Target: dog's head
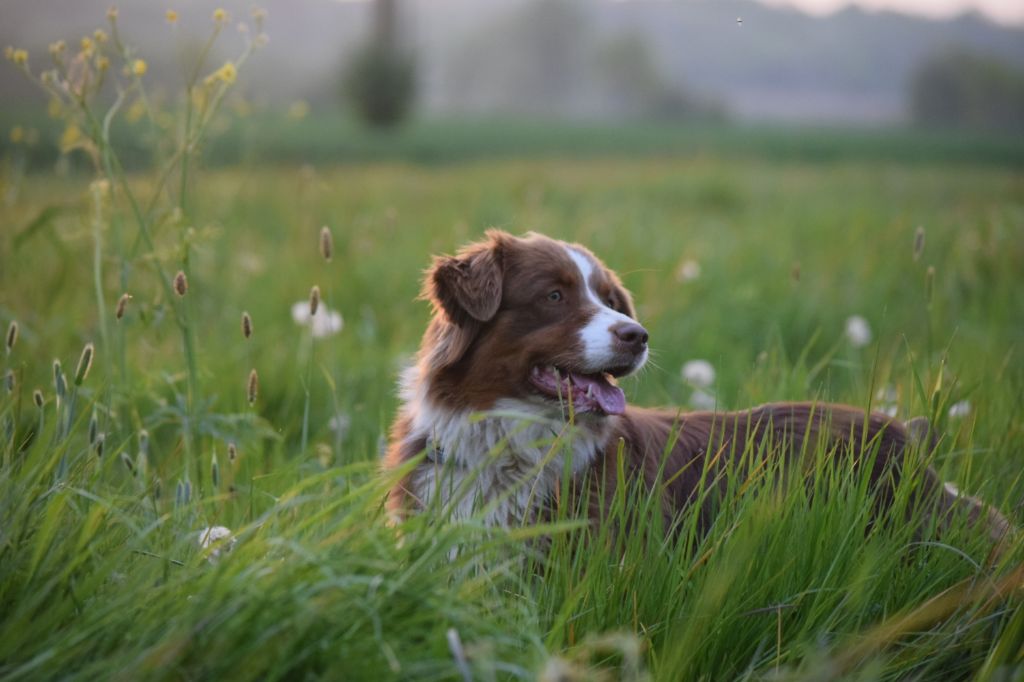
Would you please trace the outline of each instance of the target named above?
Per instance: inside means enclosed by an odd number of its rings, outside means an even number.
[[[636,320],[632,300],[616,275],[584,247],[533,234],[520,238],[492,229],[483,241],[468,245],[455,256],[437,257],[426,275],[423,295],[434,305],[434,317],[426,335],[421,358],[435,398],[453,406],[476,410],[491,409],[502,399],[512,399],[543,409],[560,410],[595,415],[622,414],[626,399],[614,379],[637,371],[647,360],[647,332]]]

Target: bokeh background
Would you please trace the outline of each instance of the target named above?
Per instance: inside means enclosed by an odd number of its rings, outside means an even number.
[[[942,130],[940,145],[978,134],[1020,136],[1024,129],[1024,8],[1011,0],[875,0],[855,5],[829,0],[759,2],[754,0],[616,1],[528,0],[383,0],[360,2],[292,0],[267,4],[269,44],[257,54],[230,96],[231,109],[249,122],[227,127],[210,141],[204,160],[221,164],[245,158],[342,161],[385,156],[427,160],[536,151],[574,153],[627,150],[653,152],[754,145],[757,141],[722,139],[706,129],[794,128]],[[190,0],[173,4],[181,19],[169,26],[162,3],[121,2],[123,30],[146,56],[155,83],[180,84],[183,56],[202,46],[213,5]],[[26,47],[38,62],[46,61],[46,45],[61,36],[73,45],[101,22],[108,0],[6,0],[1,11],[0,44]],[[13,68],[0,70],[3,124],[36,129],[43,141],[59,139],[60,127],[47,124],[41,94]],[[217,43],[209,63],[231,58],[239,46],[227,38]],[[53,162],[56,145],[43,143],[32,151],[33,162]],[[225,2],[233,17],[247,16],[249,3]],[[659,131],[644,136],[637,128]],[[687,136],[696,127],[705,134]]]

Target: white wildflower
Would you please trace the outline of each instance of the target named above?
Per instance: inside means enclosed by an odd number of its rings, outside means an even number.
[[[235,547],[236,539],[229,528],[222,526],[215,526],[205,528],[198,533],[198,545],[203,549],[213,548],[209,553],[208,560],[214,562],[220,557],[221,553],[230,551]]]
[[[681,375],[684,381],[698,388],[706,388],[713,384],[715,379],[715,369],[708,360],[696,359],[685,362],[681,370]]]
[[[871,342],[872,338],[872,332],[869,324],[866,319],[859,315],[854,315],[847,318],[845,325],[845,334],[851,345],[857,348],[865,346]]]
[[[296,324],[310,327],[315,338],[320,338],[330,336],[340,332],[343,327],[344,322],[340,313],[330,309],[321,302],[315,315],[310,315],[310,304],[308,299],[293,304],[291,308],[291,315]]]
[[[695,389],[689,399],[689,404],[693,407],[700,410],[711,410],[715,408],[717,404],[716,398],[711,394],[701,389]]]
[[[967,416],[970,414],[972,407],[969,401],[965,400],[961,400],[951,405],[948,411],[948,416],[951,418],[962,418]]]
[[[347,432],[351,422],[349,415],[339,412],[328,420],[328,428],[332,431],[343,437]]]
[[[676,278],[678,282],[687,282],[695,280],[701,276],[701,267],[699,263],[692,259],[686,259],[678,266],[676,273]]]
[[[882,404],[877,407],[876,410],[881,413],[893,419],[897,414],[898,410],[898,406],[895,404]]]

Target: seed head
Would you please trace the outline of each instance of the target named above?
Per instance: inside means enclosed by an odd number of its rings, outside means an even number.
[[[101,433],[97,435],[94,446],[98,458],[102,458],[104,450],[105,434]]]
[[[66,49],[66,44],[64,40],[59,40],[50,44],[48,49],[51,55],[54,59],[58,59],[62,56]]]
[[[12,320],[9,325],[6,336],[6,350],[7,354],[11,353],[17,341],[19,332],[19,326],[17,322]]]
[[[97,439],[98,429],[98,424],[95,412],[91,416],[89,423],[88,430],[89,444],[94,445]]]
[[[15,376],[13,370],[8,370],[5,377],[5,383],[8,393],[13,393],[16,385]]]
[[[214,489],[218,489],[220,480],[219,468],[219,464],[215,451],[212,456],[211,467],[211,478]]]
[[[928,266],[926,273],[925,291],[926,295],[926,306],[929,310],[932,304],[934,289],[935,270],[934,266]]]
[[[94,355],[94,347],[91,342],[86,344],[81,353],[76,372],[74,382],[76,386],[80,386],[87,376],[91,368]]]
[[[237,458],[237,450],[235,442],[229,442],[227,448],[228,457],[230,462],[234,462]]]
[[[320,302],[320,290],[318,286],[314,285],[310,292],[309,302],[310,316],[315,316],[318,310]]]
[[[26,66],[28,61],[28,52],[24,49],[7,46],[4,51],[4,56],[18,66]]]
[[[332,260],[333,250],[333,243],[331,231],[327,226],[322,226],[320,233],[320,240],[319,242],[321,254],[325,261],[329,262]]]
[[[250,315],[247,311],[242,313],[241,324],[241,328],[244,338],[247,339],[251,338],[253,334],[253,323]]]
[[[136,471],[135,466],[130,457],[126,452],[121,452],[120,458],[122,462],[130,473],[135,477]]]
[[[180,297],[184,297],[188,290],[188,284],[186,274],[182,271],[178,271],[174,278],[173,283],[174,290]]]
[[[108,20],[112,22],[116,21],[118,17],[118,8],[115,6],[111,6],[108,10],[106,15]]]
[[[228,13],[222,8],[218,8],[214,10],[213,16],[213,20],[218,24],[226,22],[228,18]]]
[[[249,374],[247,385],[247,397],[250,405],[254,404],[258,395],[259,382],[257,370],[254,367]]]
[[[59,360],[54,360],[53,365],[53,372],[55,392],[58,399],[63,399],[66,389],[66,383],[61,364]]]
[[[108,42],[108,35],[101,29],[96,29],[93,34],[93,40],[98,44],[104,44]]]
[[[88,36],[86,36],[81,39],[80,44],[81,52],[86,55],[91,55],[94,49],[94,44],[93,40]]]
[[[33,401],[38,409],[42,409],[44,404],[44,395],[40,389],[35,389],[33,392]]]
[[[143,429],[138,434],[140,454],[144,455],[148,455],[149,441],[149,435],[147,430]]]
[[[121,320],[125,313],[128,302],[133,298],[129,293],[123,293],[119,299],[116,308],[115,316],[117,320]]]
[[[918,226],[915,232],[913,250],[913,260],[917,262],[923,253],[925,245],[925,231],[923,226]]]

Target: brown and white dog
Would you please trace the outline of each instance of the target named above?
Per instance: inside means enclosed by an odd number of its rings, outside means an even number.
[[[402,407],[392,427],[384,469],[394,469],[426,453],[389,493],[388,508],[398,518],[436,504],[458,519],[480,512],[489,525],[508,526],[543,517],[566,473],[613,487],[618,483],[618,451],[624,451],[626,476],[639,476],[652,489],[659,489],[666,521],[701,497],[702,486],[726,486],[726,474],[742,453],[767,445],[771,455],[791,458],[822,444],[857,468],[864,458],[884,504],[901,474],[904,457],[912,443],[931,439],[926,422],[908,426],[887,416],[842,405],[819,403],[772,403],[741,412],[686,412],[629,407],[615,379],[638,371],[648,359],[648,333],[637,321],[631,298],[617,276],[586,248],[532,233],[522,238],[491,230],[483,241],[468,245],[453,257],[437,257],[426,275],[423,293],[435,309],[415,363],[401,379]],[[943,484],[928,467],[921,472],[922,494],[931,494],[931,508],[948,512],[959,506],[997,542],[1009,531],[1009,523],[997,512]],[[702,522],[712,512],[702,504]]]

